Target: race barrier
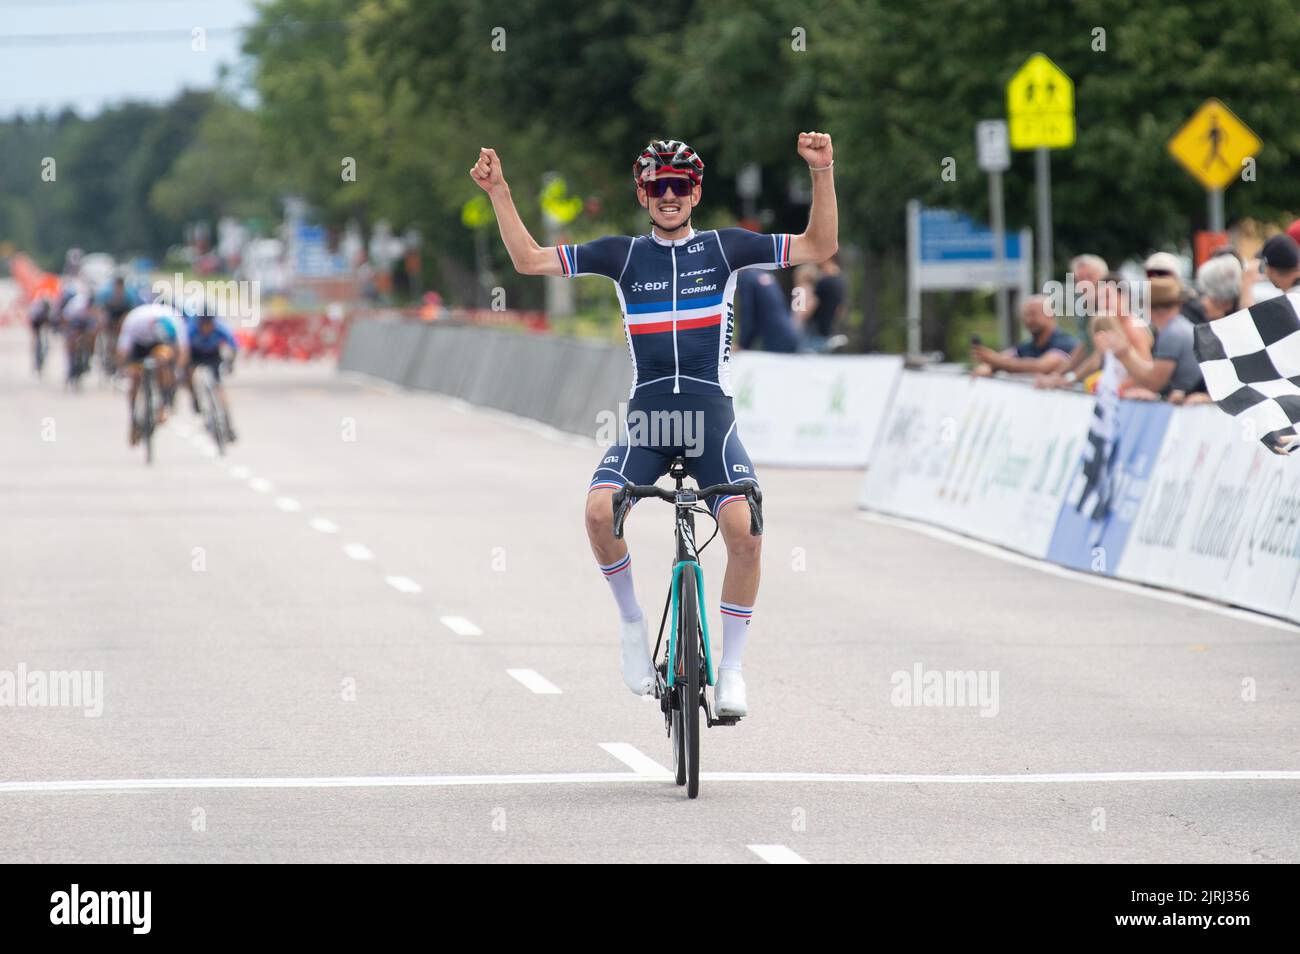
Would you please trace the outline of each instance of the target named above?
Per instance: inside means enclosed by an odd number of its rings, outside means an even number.
[[[630,370],[626,350],[606,344],[560,338],[544,333],[391,317],[351,321],[340,357],[340,369],[368,374],[406,387],[440,393],[547,424],[563,431],[595,437],[604,414],[616,414],[630,387]]]
[[[1034,390],[1024,383],[909,370],[903,374],[876,442],[859,501],[863,508],[929,523],[1075,569],[1184,592],[1300,621],[1300,465],[1271,451],[1214,406],[1176,407],[1160,403],[1120,401],[1116,436],[1103,469],[1086,467],[1095,398],[1077,393]]]
[[[339,368],[369,374],[407,387],[440,393],[542,422],[566,432],[595,438],[602,425],[616,422],[631,388],[631,369],[626,347],[540,333],[391,316],[350,321]],[[829,357],[742,352],[731,359],[731,370],[738,429],[754,462],[758,465],[864,467],[903,366],[900,358],[888,356]]]
[[[1096,435],[1089,441],[1097,399],[1077,392],[1035,390],[1025,383],[946,372],[903,370],[899,358],[883,356],[810,356],[743,352],[732,357],[731,372],[738,431],[756,464],[772,466],[866,467],[859,506],[927,523],[1078,570],[1185,592],[1300,622],[1300,462],[1275,455],[1214,406],[1182,408],[1156,402],[1119,401],[1114,438],[1096,467]],[[631,371],[625,347],[522,330],[392,317],[349,321],[339,367],[543,422],[562,431],[594,438],[627,401]]]

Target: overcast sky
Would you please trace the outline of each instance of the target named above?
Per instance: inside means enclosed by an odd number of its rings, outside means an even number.
[[[94,115],[106,105],[133,98],[156,102],[167,100],[184,87],[211,88],[216,84],[219,64],[235,65],[239,58],[240,28],[254,21],[254,0],[0,0],[0,119],[45,108],[72,107],[83,115]],[[192,32],[197,26],[206,30],[206,53],[192,50]]]

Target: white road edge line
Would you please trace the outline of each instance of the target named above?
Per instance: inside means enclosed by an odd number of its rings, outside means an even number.
[[[506,669],[508,674],[536,694],[562,694],[561,690],[547,679],[532,669]]]
[[[0,781],[0,793],[127,791],[131,790],[278,789],[419,787],[656,782],[672,776],[646,756],[640,756],[666,773],[610,772],[415,776],[291,777],[235,777]],[[964,784],[992,785],[1009,784],[1059,784],[1153,782],[1300,781],[1300,771],[1231,771],[1068,773],[1028,775],[867,775],[820,773],[777,772],[701,773],[702,782],[826,783],[871,785]],[[608,751],[622,743],[608,743],[601,746]]]
[[[668,769],[651,758],[629,743],[600,743],[600,747],[632,769],[639,776],[649,778],[669,778],[673,775]]]
[[[458,635],[463,636],[478,636],[483,635],[483,630],[466,618],[459,616],[442,616],[439,621]]]
[[[1215,613],[1229,618],[1284,630],[1293,633],[1300,632],[1300,626],[1281,619],[1177,592],[1112,577],[1086,573],[1005,549],[999,546],[970,538],[955,532],[910,519],[871,511],[859,511],[859,518],[865,521],[906,529],[989,556],[1068,580],[1105,587],[1186,607]]]
[[[318,517],[310,520],[309,525],[311,528],[325,534],[334,534],[339,532],[338,525],[327,519]]]
[[[807,860],[803,858],[785,845],[775,844],[751,844],[746,846],[768,864],[810,864]]]
[[[387,576],[384,581],[402,593],[414,594],[422,592],[422,587],[417,583],[408,577],[402,576]]]
[[[350,558],[360,561],[368,561],[374,559],[374,554],[364,545],[360,543],[350,543],[343,547],[344,551]]]

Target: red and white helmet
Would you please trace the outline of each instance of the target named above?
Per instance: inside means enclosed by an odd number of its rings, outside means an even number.
[[[678,140],[655,140],[648,145],[637,158],[633,166],[634,181],[639,185],[662,170],[668,170],[685,174],[697,185],[702,182],[704,163],[695,151],[687,144]]]

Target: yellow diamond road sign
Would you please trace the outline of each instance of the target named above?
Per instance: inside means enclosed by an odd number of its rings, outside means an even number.
[[[1262,146],[1261,139],[1219,100],[1212,98],[1205,102],[1168,142],[1167,146],[1170,153],[1207,189],[1223,189],[1241,175],[1243,160],[1254,156]]]
[[[1010,144],[1013,149],[1022,150],[1042,148],[1069,148],[1075,144],[1074,81],[1045,55],[1038,53],[1029,58],[1010,80],[1007,87],[1007,104]]]

